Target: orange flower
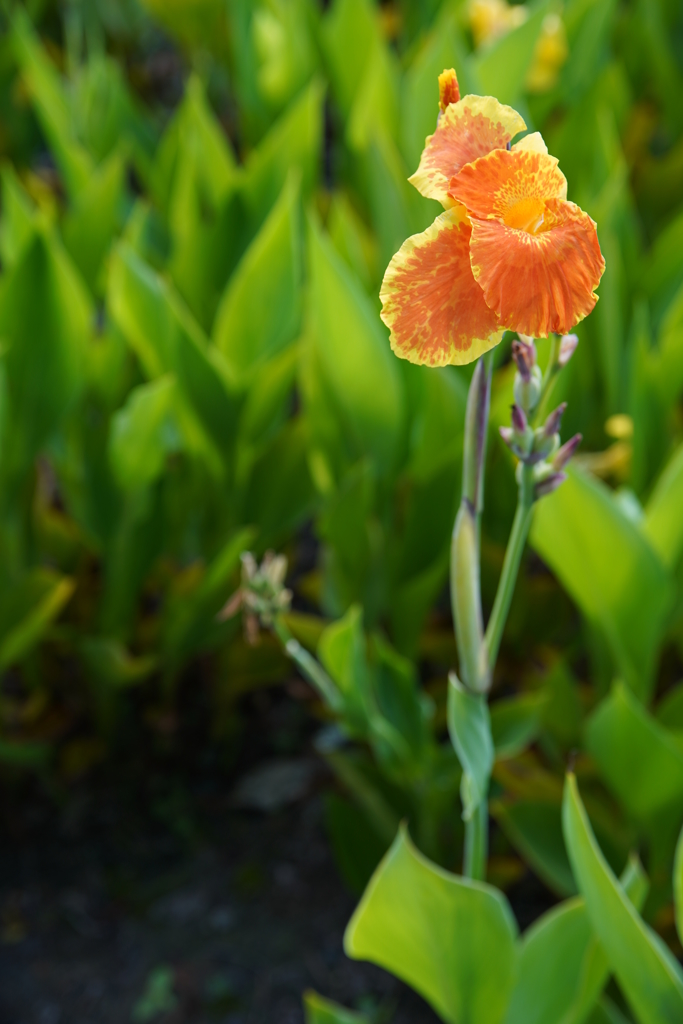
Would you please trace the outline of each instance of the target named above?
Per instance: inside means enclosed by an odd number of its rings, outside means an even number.
[[[428,137],[418,169],[410,180],[423,195],[438,199],[447,210],[425,231],[406,240],[387,268],[381,290],[382,318],[390,329],[392,349],[404,359],[432,366],[469,363],[499,342],[505,329],[539,337],[568,331],[591,311],[597,300],[595,291],[605,266],[592,219],[566,198],[566,180],[537,132],[512,145],[512,138],[527,127],[518,113],[490,97],[469,96],[448,103],[448,97],[458,94],[454,71],[440,77],[440,100],[443,107],[434,135]]]

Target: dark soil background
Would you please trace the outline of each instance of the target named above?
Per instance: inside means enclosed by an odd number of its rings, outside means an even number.
[[[395,1008],[394,1024],[427,1024],[438,1019],[419,998],[380,969],[347,960],[342,949],[343,931],[356,902],[341,881],[324,832],[322,794],[332,781],[310,743],[311,720],[299,703],[276,689],[251,695],[243,709],[238,758],[226,766],[225,750],[207,740],[201,729],[181,729],[160,753],[156,738],[142,735],[102,766],[69,786],[22,777],[3,784],[0,847],[0,1024],[119,1024],[133,1020],[182,1024],[302,1024],[302,993],[308,986],[351,1007],[369,1002]],[[161,970],[174,1007],[163,1013],[144,1012],[144,994]],[[264,767],[288,780],[278,795],[261,774]],[[268,812],[235,805],[258,803],[265,795],[278,805]]]

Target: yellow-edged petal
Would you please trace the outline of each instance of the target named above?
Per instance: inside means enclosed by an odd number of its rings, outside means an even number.
[[[427,138],[418,169],[409,180],[424,196],[436,199],[446,206],[453,205],[448,196],[449,182],[464,166],[494,150],[505,149],[515,135],[527,128],[521,116],[510,107],[500,104],[495,98],[469,95],[455,103],[451,103],[440,117],[434,134]]]
[[[496,314],[487,306],[481,289],[474,279],[470,262],[470,244],[471,226],[463,207],[458,205],[439,216],[427,230],[406,240],[392,259],[385,274],[380,294],[383,307],[381,316],[391,333],[391,347],[397,355],[412,362],[433,367],[471,362],[500,341],[502,335]]]

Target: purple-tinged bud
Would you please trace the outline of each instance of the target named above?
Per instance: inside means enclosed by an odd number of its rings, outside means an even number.
[[[554,469],[558,471],[562,469],[574,455],[582,440],[582,435],[578,432],[562,446],[557,452],[552,463]]]
[[[521,435],[525,434],[528,425],[526,416],[522,408],[516,404],[511,405],[511,417],[512,427],[515,433]]]
[[[514,441],[514,432],[511,427],[501,426],[499,430],[500,435],[504,442],[508,447],[512,448]]]
[[[537,482],[535,486],[534,493],[536,500],[548,495],[558,489],[567,478],[567,474],[563,472],[555,472]]]
[[[559,432],[563,415],[567,407],[567,403],[563,402],[549,415],[544,425],[543,431],[546,437],[551,437]]]
[[[531,379],[531,373],[533,368],[536,363],[536,350],[532,339],[525,336],[521,336],[520,340],[513,340],[512,345],[512,356],[518,371],[524,383],[528,383]]]
[[[563,369],[572,357],[578,345],[579,341],[578,336],[574,334],[568,334],[561,337],[560,350],[558,358],[558,366]]]

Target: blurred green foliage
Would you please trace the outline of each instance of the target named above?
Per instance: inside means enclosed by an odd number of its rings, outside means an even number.
[[[202,657],[210,660],[217,737],[230,736],[235,702],[245,691],[283,679],[287,662],[274,643],[246,646],[235,621],[218,622],[215,615],[238,585],[239,552],[280,546],[290,555],[299,611],[289,625],[302,644],[313,651],[328,619],[320,659],[346,628],[368,654],[365,689],[407,742],[414,769],[408,782],[368,725],[366,704],[356,718],[356,747],[329,753],[342,784],[329,803],[330,828],[350,882],[360,888],[390,839],[377,800],[394,822],[435,800],[417,841],[443,860],[449,859],[457,798],[458,764],[434,781],[445,732],[445,675],[455,658],[444,594],[452,523],[458,500],[467,370],[429,370],[396,360],[377,312],[382,270],[405,237],[428,226],[439,210],[406,182],[436,121],[438,72],[454,65],[463,91],[490,93],[520,109],[530,130],[540,130],[569,180],[569,196],[595,217],[607,265],[596,310],[578,329],[581,342],[554,395],[569,402],[565,427],[585,434],[584,453],[565,486],[539,506],[506,634],[491,712],[496,751],[492,810],[500,827],[489,871],[502,883],[518,878],[521,858],[560,896],[576,889],[561,830],[562,772],[572,748],[594,830],[617,871],[634,839],[640,841],[652,884],[644,911],[673,945],[671,866],[683,805],[683,130],[683,10],[672,0],[540,0],[515,25],[481,40],[473,5],[459,0],[332,0],[144,0],[53,3],[3,4],[0,56],[0,661],[6,683],[0,698],[0,762],[43,770],[58,749],[62,773],[79,773],[113,741],[125,709],[143,708],[151,725],[174,707],[182,675]],[[513,461],[492,430],[482,551],[485,611],[491,606],[515,501]],[[496,351],[492,427],[507,421],[513,373],[505,343]],[[387,704],[380,664],[404,681],[403,696],[418,712]],[[370,848],[349,849],[366,822]]]

